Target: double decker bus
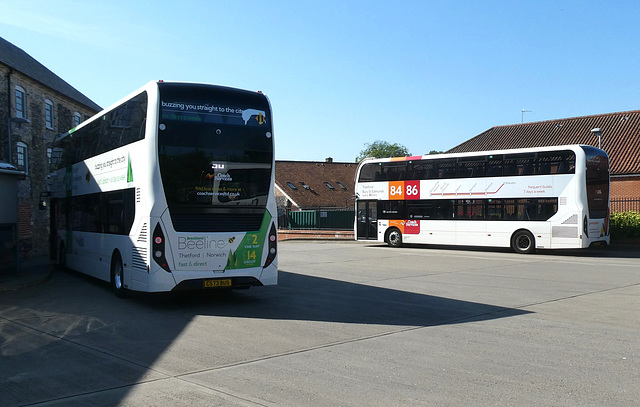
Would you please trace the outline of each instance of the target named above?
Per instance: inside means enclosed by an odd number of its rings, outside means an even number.
[[[355,235],[357,240],[374,240],[398,247],[405,243],[476,246],[510,247],[518,253],[531,253],[538,249],[562,249],[585,248],[595,243],[609,244],[609,162],[607,154],[601,149],[584,145],[568,145],[563,146],[377,159],[364,159],[356,171],[356,208]]]
[[[277,284],[277,212],[274,195],[274,144],[270,103],[263,93],[205,84],[153,81],[57,138],[53,144],[50,200],[52,257],[61,265],[109,282],[118,296],[124,296],[127,290],[150,292],[222,287],[237,288]]]

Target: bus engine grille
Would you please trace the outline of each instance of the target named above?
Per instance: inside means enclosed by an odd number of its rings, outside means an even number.
[[[174,229],[179,232],[241,232],[256,231],[260,229],[263,217],[263,213],[253,214],[227,214],[198,213],[194,214],[175,214],[171,215]]]

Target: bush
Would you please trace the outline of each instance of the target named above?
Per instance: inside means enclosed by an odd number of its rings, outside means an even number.
[[[626,238],[640,238],[640,212],[634,211],[630,211],[628,212],[620,212],[612,213],[610,217],[610,234],[612,239],[618,240]]]

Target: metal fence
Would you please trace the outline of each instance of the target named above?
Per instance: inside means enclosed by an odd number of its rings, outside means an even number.
[[[353,230],[354,220],[354,210],[336,209],[322,209],[310,210],[292,211],[287,208],[278,207],[278,227],[282,230]]]
[[[617,198],[610,200],[610,206],[611,212],[621,212],[636,211],[640,212],[640,198]]]
[[[335,209],[337,208],[293,211],[285,207],[278,207],[278,229],[285,230],[352,230],[354,226],[354,210],[348,209]],[[622,212],[635,211],[640,212],[640,198],[617,198],[610,201],[611,212]]]

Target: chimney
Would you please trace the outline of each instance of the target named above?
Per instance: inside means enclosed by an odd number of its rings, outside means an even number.
[[[331,157],[327,157],[325,160],[325,162],[330,163],[334,162],[333,161],[333,158]]]

